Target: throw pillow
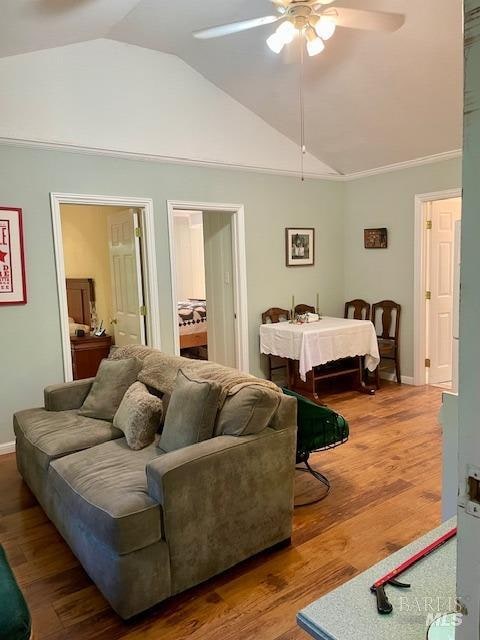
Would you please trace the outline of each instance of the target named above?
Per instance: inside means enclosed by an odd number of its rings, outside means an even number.
[[[189,379],[183,371],[178,370],[174,388],[168,404],[164,426],[159,445],[163,451],[168,452],[188,446],[212,437],[217,412],[222,389],[220,385],[213,382]]]
[[[103,420],[112,421],[126,391],[136,380],[139,372],[142,366],[142,362],[136,358],[131,358],[123,360],[114,360],[104,359],[101,363],[91,389],[82,406],[79,412],[80,415]]]
[[[249,385],[241,387],[236,393],[228,396],[218,416],[215,431],[215,435],[231,435],[238,436],[258,433],[267,427],[279,405],[282,394],[271,391],[260,385]]]
[[[144,448],[149,445],[154,441],[156,432],[160,425],[163,409],[161,400],[148,392],[147,387],[142,383],[137,381],[131,385],[126,392],[114,417],[113,422],[113,426],[121,430],[125,435],[126,440],[129,447],[134,450],[139,450]]]

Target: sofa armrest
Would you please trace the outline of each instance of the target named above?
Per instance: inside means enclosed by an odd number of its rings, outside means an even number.
[[[47,411],[62,411],[66,410],[79,409],[82,405],[90,390],[95,377],[81,380],[49,386],[44,389],[44,406]]]
[[[165,537],[169,546],[172,574],[173,594],[199,583],[260,551],[290,538],[292,526],[296,428],[292,427],[278,431],[267,429],[258,434],[247,436],[221,436],[160,456],[148,464],[146,469],[149,494],[162,505]]]

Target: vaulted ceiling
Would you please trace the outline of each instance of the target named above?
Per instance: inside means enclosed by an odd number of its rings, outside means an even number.
[[[393,34],[338,29],[322,55],[306,60],[305,79],[306,132],[308,151],[342,174],[360,171],[459,149],[462,133],[462,0],[336,0],[340,6],[398,12],[406,14],[405,26]],[[109,38],[176,55],[234,98],[293,140],[299,139],[299,65],[274,54],[266,47],[265,39],[273,30],[271,25],[216,40],[198,41],[191,36],[192,31],[214,25],[273,13],[269,0],[112,0],[2,0],[2,19],[0,25],[0,57],[100,38]]]

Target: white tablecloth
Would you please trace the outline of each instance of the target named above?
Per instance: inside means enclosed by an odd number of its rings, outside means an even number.
[[[262,353],[274,355],[299,361],[299,372],[302,380],[306,381],[306,374],[316,366],[347,357],[365,356],[365,365],[370,371],[374,371],[380,361],[377,339],[374,326],[370,321],[347,319],[328,317],[324,317],[317,322],[305,324],[292,324],[288,322],[260,325],[260,349]]]

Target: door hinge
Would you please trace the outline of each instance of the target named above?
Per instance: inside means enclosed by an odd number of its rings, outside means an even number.
[[[427,220],[426,223],[426,230],[432,230],[432,220]]]
[[[425,295],[425,299],[427,300],[431,300],[432,296],[431,291],[426,291]]]
[[[141,305],[139,309],[139,312],[141,316],[146,316],[147,314],[147,310],[145,305]]]
[[[135,233],[135,237],[140,238],[142,237],[142,232],[140,227],[136,227],[134,233]]]
[[[428,358],[426,358],[425,361],[425,366],[426,368],[430,368],[431,366],[431,360]]]

